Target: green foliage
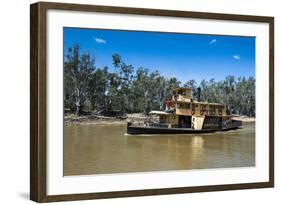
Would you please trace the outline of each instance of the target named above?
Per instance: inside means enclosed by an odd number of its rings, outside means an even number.
[[[172,98],[172,89],[181,86],[181,82],[174,77],[168,78],[163,76],[156,70],[151,72],[146,68],[140,67],[135,70],[133,66],[124,62],[119,54],[112,54],[112,64],[115,68],[115,72],[109,72],[109,67],[95,68],[95,59],[87,53],[80,54],[79,49],[79,45],[75,45],[68,49],[64,64],[64,101],[65,107],[75,111],[78,116],[82,112],[86,101],[90,104],[90,110],[97,112],[108,113],[123,113],[140,112],[147,113],[154,109],[161,110],[165,110],[165,101]],[[225,104],[229,113],[234,114],[239,114],[251,116],[255,116],[255,79],[251,77],[247,79],[243,77],[237,79],[233,76],[227,76],[224,80],[216,82],[214,79],[208,81],[204,79],[200,82],[191,79],[183,83],[183,87],[187,87],[192,88],[194,99],[198,99],[198,86],[201,90],[200,95],[201,101],[215,102]]]
[[[68,48],[68,50],[64,64],[64,101],[65,107],[68,107],[73,110],[75,109],[77,115],[81,115],[80,114],[83,108],[85,102],[89,95],[90,86],[89,85],[94,73],[95,68],[94,63],[95,65],[95,60],[87,53],[80,54],[79,51],[80,50],[79,45],[75,45],[71,48]]]
[[[202,80],[200,84],[201,90],[201,100],[209,102],[213,102],[225,104],[229,113],[232,114],[237,114],[251,116],[255,116],[255,78],[251,77],[247,79],[244,77],[242,78],[240,77],[236,80],[234,76],[227,76],[224,80],[217,82],[213,79],[209,80],[211,81]]]

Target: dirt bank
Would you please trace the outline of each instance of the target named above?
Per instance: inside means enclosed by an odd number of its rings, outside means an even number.
[[[126,114],[125,116],[121,117],[109,117],[98,115],[93,114],[87,115],[76,116],[75,114],[65,114],[64,119],[64,121],[66,125],[81,124],[125,124],[128,122],[139,123],[137,122],[142,123],[145,121],[149,120],[149,116],[146,115],[142,113],[134,113],[130,114]]]
[[[239,120],[243,122],[255,122],[255,117],[241,116],[235,116],[231,119],[238,120]]]

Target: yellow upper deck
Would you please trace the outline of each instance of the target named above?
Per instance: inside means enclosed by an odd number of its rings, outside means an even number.
[[[192,95],[192,89],[190,88],[176,88],[174,89],[173,90],[173,95],[172,100],[177,101],[187,102],[191,102],[193,98]]]
[[[198,116],[206,116],[204,115],[211,116],[225,116],[226,114],[226,108],[227,107],[222,104],[216,103],[211,103],[199,101],[195,101],[192,96],[192,89],[190,88],[177,88],[173,89],[173,96],[172,100],[176,102],[175,103],[176,115],[180,115],[191,116],[191,115]]]

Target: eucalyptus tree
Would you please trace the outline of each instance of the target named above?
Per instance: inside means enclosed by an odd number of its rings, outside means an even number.
[[[139,67],[136,71],[136,72],[132,85],[132,90],[134,97],[133,101],[134,103],[134,111],[138,112],[142,112],[146,113],[148,109],[149,101],[149,92],[150,82],[148,74],[149,73],[147,68],[141,67]]]
[[[130,95],[131,88],[133,80],[133,75],[134,69],[132,65],[129,65],[123,62],[120,55],[118,54],[113,54],[112,56],[113,64],[115,68],[117,73],[120,81],[120,84],[117,89],[118,89],[119,93],[118,98],[120,105],[121,112],[125,113],[124,112],[129,110],[129,107],[130,101],[133,96]]]
[[[109,74],[108,67],[104,66],[106,67],[96,69],[94,74],[90,81],[89,85],[90,93],[89,98],[91,102],[93,111],[94,110],[103,110],[107,112],[109,109],[109,105],[108,101],[109,101],[108,97],[109,81]]]
[[[65,102],[70,103],[70,107],[75,107],[75,111],[76,115],[80,115],[85,101],[89,95],[89,83],[92,77],[95,70],[95,58],[91,57],[89,53],[80,54],[80,48],[78,44],[77,44],[72,47],[68,48],[67,53],[65,57],[64,64],[64,78],[67,83],[65,83]]]

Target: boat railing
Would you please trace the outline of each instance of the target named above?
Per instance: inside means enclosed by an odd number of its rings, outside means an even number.
[[[145,121],[140,121],[128,122],[128,125],[131,126],[146,127],[153,127],[168,128],[173,128],[178,126],[177,124],[165,123],[153,122],[149,120],[143,120]]]
[[[149,123],[148,126],[153,127],[169,128],[177,128],[178,126],[178,124],[166,123]]]
[[[157,127],[168,128],[168,124],[166,123],[149,123],[148,126],[153,127]]]

